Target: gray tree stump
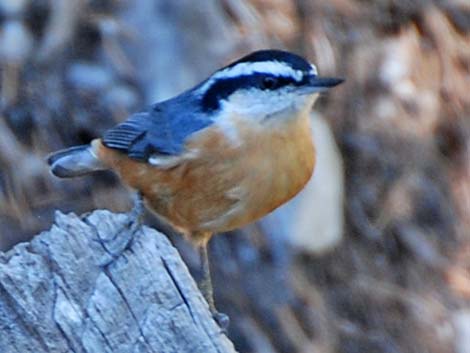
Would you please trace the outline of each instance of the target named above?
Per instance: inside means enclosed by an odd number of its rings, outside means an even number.
[[[126,215],[100,210],[81,218],[73,214],[65,215],[58,212],[52,229],[37,236],[30,242],[20,244],[6,253],[0,253],[0,352],[36,353],[49,352],[169,352],[235,352],[232,344],[213,320],[207,305],[178,253],[165,236],[147,227],[128,228]]]

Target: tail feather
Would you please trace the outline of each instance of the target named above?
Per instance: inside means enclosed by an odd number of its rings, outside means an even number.
[[[51,168],[51,172],[56,176],[62,178],[67,178],[85,175],[97,171],[107,169],[96,156],[90,145],[82,145],[80,146],[76,146],[55,152],[48,156],[47,161]]]

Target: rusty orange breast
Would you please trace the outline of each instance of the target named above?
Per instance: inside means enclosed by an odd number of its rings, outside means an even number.
[[[220,125],[215,124],[199,133],[187,142],[186,151],[171,168],[164,169],[130,159],[122,153],[105,147],[97,139],[93,144],[100,159],[118,173],[126,184],[142,192],[150,208],[178,229],[187,233],[196,232],[217,232],[226,231],[243,226],[265,215],[295,196],[304,186],[311,177],[315,162],[315,154],[311,134],[309,117],[306,112],[302,117],[266,126],[248,123],[242,119],[234,118],[231,123],[236,136],[227,136],[227,132]]]

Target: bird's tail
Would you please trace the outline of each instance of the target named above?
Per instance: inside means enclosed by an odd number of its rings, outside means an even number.
[[[93,151],[91,145],[81,145],[72,147],[52,153],[48,156],[47,161],[50,166],[52,173],[56,176],[62,178],[67,178],[85,175],[96,171],[108,169],[101,162]]]

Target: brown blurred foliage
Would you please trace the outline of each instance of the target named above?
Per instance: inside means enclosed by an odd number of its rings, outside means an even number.
[[[278,245],[255,226],[236,236],[219,236],[212,244],[215,272],[216,299],[232,319],[230,335],[241,352],[469,352],[470,320],[470,37],[470,2],[463,0],[379,0],[294,0],[231,0],[198,2],[82,0],[1,0],[0,9],[1,112],[0,119],[0,245],[4,250],[51,225],[54,209],[81,213],[96,207],[124,211],[129,205],[127,192],[110,172],[66,182],[52,178],[44,162],[46,154],[61,147],[86,143],[154,98],[172,94],[178,87],[188,87],[225,62],[251,50],[264,47],[282,47],[301,53],[316,62],[322,74],[344,76],[348,81],[315,106],[330,121],[344,158],[346,178],[346,228],[343,242],[333,251],[317,257],[295,253]],[[190,266],[196,261],[190,250],[175,237]],[[147,56],[153,60],[154,70],[140,61]],[[146,35],[149,46],[138,46],[139,40]]]

